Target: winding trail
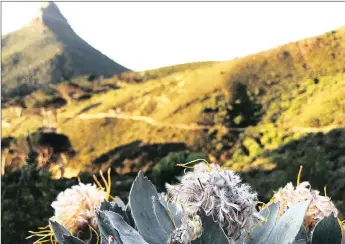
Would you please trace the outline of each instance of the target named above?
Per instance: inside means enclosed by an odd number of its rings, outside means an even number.
[[[86,114],[82,114],[78,116],[81,119],[98,119],[111,118],[129,120],[138,121],[142,121],[149,124],[157,127],[161,127],[176,128],[186,130],[203,130],[218,129],[222,129],[230,131],[241,132],[245,131],[246,128],[232,128],[226,127],[222,125],[213,125],[209,126],[205,125],[199,125],[195,123],[188,124],[184,124],[166,123],[157,121],[147,116],[139,116],[129,115],[121,113],[117,113],[112,111],[108,113]],[[319,127],[321,128],[309,127],[301,127],[281,128],[292,132],[312,133],[323,132],[328,132],[333,129],[340,128],[340,126],[336,126],[332,125],[333,126]]]
[[[112,110],[107,113],[85,114],[80,114],[76,116],[70,116],[60,115],[59,118],[63,117],[69,119],[77,118],[85,120],[100,119],[110,118],[128,120],[137,121],[141,121],[156,127],[169,128],[174,128],[191,131],[201,130],[205,130],[220,129],[225,130],[229,132],[233,131],[236,132],[244,132],[246,128],[238,128],[226,127],[222,125],[199,125],[195,123],[186,124],[180,123],[171,123],[161,122],[157,121],[150,117],[146,116],[138,116],[115,112]],[[341,128],[341,126],[336,126],[333,125],[329,126],[317,128],[313,127],[299,127],[297,126],[289,128],[280,128],[291,132],[312,133],[316,133],[321,132],[326,133],[332,130],[337,128]],[[2,120],[2,127],[5,128],[12,127],[12,123],[5,121],[7,120]]]
[[[146,116],[136,116],[113,112],[112,112],[107,113],[89,114],[84,114],[77,116],[81,119],[95,119],[112,118],[129,120],[138,121],[142,121],[154,126],[158,127],[175,128],[186,130],[201,130],[220,129],[224,129],[230,131],[242,132],[246,129],[244,128],[229,128],[222,125],[215,125],[211,126],[194,124],[176,124],[160,122]]]

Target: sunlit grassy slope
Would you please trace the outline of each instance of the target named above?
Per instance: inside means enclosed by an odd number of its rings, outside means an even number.
[[[79,170],[105,168],[111,165],[120,173],[136,172],[140,169],[148,170],[161,158],[147,157],[163,150],[162,157],[170,151],[179,150],[174,145],[181,145],[193,151],[202,151],[212,159],[237,171],[246,172],[245,176],[248,181],[257,182],[262,195],[268,197],[272,192],[263,193],[265,189],[274,189],[286,182],[295,179],[300,164],[305,165],[305,178],[315,183],[320,188],[324,184],[334,184],[328,179],[334,179],[337,183],[329,192],[338,201],[345,200],[343,195],[345,184],[343,175],[345,168],[344,163],[345,151],[344,138],[345,118],[345,27],[322,35],[284,45],[271,50],[226,62],[211,62],[181,65],[138,73],[132,72],[124,73],[111,79],[105,79],[93,85],[82,77],[56,86],[49,91],[39,91],[24,98],[22,102],[28,107],[21,118],[16,118],[9,107],[3,111],[3,117],[10,125],[2,128],[2,137],[23,137],[28,131],[33,132],[43,125],[39,110],[42,106],[49,108],[54,107],[55,98],[62,98],[66,103],[58,111],[58,132],[67,135],[77,153],[74,158],[69,159],[68,167],[77,173]],[[112,114],[127,115],[125,119],[103,117]],[[155,151],[144,151],[147,145],[154,145]],[[210,126],[203,129],[190,129],[197,125]],[[225,125],[229,130],[213,128],[217,125]],[[161,145],[170,144],[174,146],[161,149]],[[237,132],[231,128],[243,128],[243,132]],[[181,124],[189,126],[188,129],[176,126]],[[145,119],[134,120],[135,115]],[[259,173],[262,181],[255,178]]]

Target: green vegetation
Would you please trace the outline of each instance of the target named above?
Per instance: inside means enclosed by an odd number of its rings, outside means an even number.
[[[331,197],[343,214],[345,210],[344,206],[345,196],[343,193],[345,190],[345,181],[344,177],[345,171],[344,159],[345,145],[345,128],[339,128],[324,134],[320,133],[309,134],[298,139],[290,139],[277,148],[272,150],[267,150],[257,154],[253,159],[241,164],[245,166],[244,173],[244,178],[256,187],[263,200],[268,200],[273,194],[272,190],[268,191],[267,189],[276,189],[282,186],[287,182],[296,182],[297,174],[300,165],[303,165],[303,179],[310,182],[313,187],[324,193],[324,187],[327,186],[327,195]],[[270,168],[266,167],[270,164]]]
[[[16,138],[11,145],[11,157],[19,159],[16,155],[27,154],[25,140],[27,133],[33,133],[44,126],[40,108],[57,112],[57,126],[51,130],[68,137],[75,154],[65,165],[66,177],[76,176],[80,172],[94,172],[111,166],[116,173],[115,178],[130,182],[138,171],[142,170],[156,180],[158,187],[163,187],[163,182],[172,180],[181,173],[180,168],[172,167],[177,163],[184,163],[199,156],[189,152],[199,152],[208,159],[243,173],[243,177],[255,187],[263,199],[269,199],[273,194],[272,189],[277,189],[289,181],[295,181],[300,164],[304,165],[303,178],[310,181],[321,193],[327,182],[327,192],[341,210],[345,200],[343,196],[344,188],[343,175],[345,112],[345,26],[335,31],[278,47],[268,51],[225,62],[210,62],[181,65],[141,72],[127,72],[109,78],[101,79],[92,72],[8,101],[2,115],[7,124],[2,129],[2,138]],[[17,105],[24,108],[21,116],[16,115],[14,109]]]
[[[38,158],[37,152],[30,151],[27,164],[19,170],[5,175],[1,177],[1,211],[2,215],[1,226],[1,243],[7,244],[14,243],[33,243],[24,239],[29,235],[28,230],[36,230],[38,226],[45,226],[48,220],[54,213],[53,209],[50,207],[50,203],[55,200],[58,193],[71,186],[76,184],[76,180],[51,180],[51,173],[41,170],[37,170]]]

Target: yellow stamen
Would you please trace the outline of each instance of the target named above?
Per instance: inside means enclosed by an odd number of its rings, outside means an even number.
[[[196,239],[197,234],[196,223],[195,217],[193,214],[192,218],[193,216],[192,220],[194,225],[194,236]]]
[[[102,171],[100,169],[99,173],[101,177],[103,182],[105,185],[105,187],[102,186],[95,175],[93,175],[93,178],[97,185],[101,190],[105,190],[106,192],[106,200],[109,200],[109,196],[110,197],[114,199],[110,194],[111,188],[111,168],[109,168],[107,172],[107,181],[105,178]]]
[[[102,170],[100,170],[99,173],[102,179],[104,184],[105,184],[105,188],[109,187],[108,186],[107,182],[103,174]]]
[[[324,187],[324,191],[325,197],[327,197],[327,193],[326,184]]]
[[[273,194],[273,196],[269,201],[267,204],[268,205],[272,203],[275,203],[276,202],[276,198]]]
[[[167,202],[168,212],[173,222],[173,224],[176,230],[176,224],[175,219],[171,210],[169,206],[169,202],[168,204]]]
[[[106,193],[107,191],[106,199],[108,200],[110,195],[111,187],[111,178],[110,174],[111,172],[111,168],[109,168],[107,174],[108,172],[108,187]]]
[[[44,242],[49,242],[51,240],[42,240],[38,242],[37,243],[37,244],[46,243]],[[34,244],[36,244],[36,243],[35,241]]]
[[[34,242],[33,244],[38,244],[44,242],[45,242],[47,241],[43,239],[45,239],[49,236],[45,236],[43,237],[42,237]],[[43,240],[44,240],[44,241],[43,242]],[[49,241],[49,240],[48,239],[48,241]]]
[[[342,232],[343,233],[343,237],[345,237],[345,220],[340,220],[338,217],[337,219],[339,224]]]
[[[51,225],[48,225],[44,227],[38,227],[39,231],[28,231],[31,235],[25,238],[28,239],[29,239],[33,237],[40,237],[39,239],[32,243],[34,244],[38,244],[51,241],[51,242],[51,243],[55,243],[54,242],[55,237],[53,232],[50,226]],[[50,240],[54,240],[52,241]]]
[[[51,243],[55,243],[55,241],[53,237],[55,236],[51,235],[50,238]]]
[[[32,231],[28,231],[29,233],[34,234],[38,234],[47,233],[51,233],[51,230],[45,230],[43,231],[36,231],[38,232]]]
[[[117,199],[115,198],[117,197],[114,197],[111,195],[108,196],[113,200]]]
[[[184,164],[176,164],[176,166],[184,167],[186,171],[187,168],[192,169],[194,169],[200,166],[196,165],[192,166],[186,166],[192,163],[198,162],[199,161],[204,162],[206,163],[208,167],[207,170],[210,171],[211,169],[211,167],[208,161],[204,159],[195,159],[197,160],[193,160]]]
[[[176,223],[173,215],[171,210],[169,206],[169,202],[171,202],[173,197],[171,196],[167,201],[168,211],[171,217],[175,228],[176,228]],[[167,195],[168,197],[171,193],[176,187],[176,184],[173,188],[168,191]]]
[[[96,244],[100,243],[99,242],[99,236],[96,230],[90,225],[88,225],[90,229],[94,232],[95,232],[97,239]]]
[[[297,186],[301,185],[300,184],[301,175],[303,167],[301,164],[299,171],[297,179]]]
[[[176,187],[176,185],[170,189],[167,194],[168,197],[171,193]],[[168,202],[171,202],[173,197],[171,196],[168,200]]]
[[[93,178],[96,183],[97,184],[99,188],[103,189],[102,185],[100,183],[95,175],[93,173]]]
[[[253,225],[248,232],[250,233],[251,231],[262,223],[263,223],[267,221],[270,215],[270,209],[267,207],[268,214],[267,215],[264,219]],[[263,202],[258,202],[261,203]]]
[[[78,178],[78,183],[81,183],[80,177],[78,175],[77,180]]]
[[[259,209],[260,211],[267,206],[267,204],[263,202],[259,201],[258,200],[258,204],[262,204],[263,205],[259,207]]]
[[[38,229],[48,229],[49,228],[50,230],[50,225],[48,225],[44,227],[38,227]]]

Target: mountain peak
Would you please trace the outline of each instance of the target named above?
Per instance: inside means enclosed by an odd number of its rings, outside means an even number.
[[[2,99],[5,93],[7,97],[21,96],[25,96],[36,89],[44,87],[77,77],[93,74],[98,74],[102,75],[106,78],[112,76],[116,73],[121,73],[129,70],[115,62],[94,48],[76,34],[60,11],[57,5],[53,2],[46,2],[41,5],[37,14],[33,20],[21,29],[11,33],[3,42],[2,47],[3,52],[9,55],[2,55],[2,68],[3,74],[1,82],[3,90]]]
[[[49,20],[62,22],[66,24],[68,24],[67,20],[61,13],[58,7],[54,2],[50,1],[51,2],[43,2],[40,7],[38,11],[37,17],[38,17],[44,21]]]

